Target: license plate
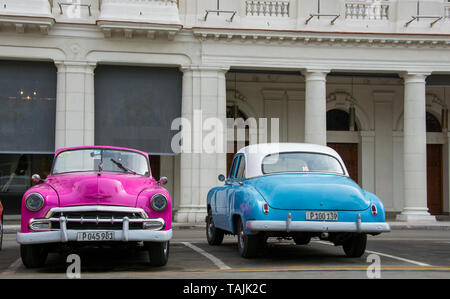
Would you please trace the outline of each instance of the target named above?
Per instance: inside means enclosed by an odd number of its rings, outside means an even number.
[[[337,221],[338,219],[338,213],[336,212],[323,212],[310,211],[306,212],[306,220],[310,220],[327,221]]]
[[[77,235],[77,241],[103,241],[114,240],[114,232],[110,231],[98,231],[92,232],[86,231],[88,232],[78,232]]]

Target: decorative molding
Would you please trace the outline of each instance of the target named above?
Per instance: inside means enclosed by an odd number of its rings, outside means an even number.
[[[195,37],[202,41],[211,40],[215,40],[236,41],[245,42],[249,41],[254,42],[263,41],[269,43],[275,42],[278,43],[296,43],[313,46],[322,44],[327,46],[344,47],[354,47],[377,48],[381,47],[402,48],[450,48],[450,35],[435,35],[409,34],[355,33],[333,32],[325,32],[270,30],[263,30],[220,28],[204,28],[194,27],[192,30]]]
[[[227,94],[233,95],[232,96],[234,101],[235,100],[239,100],[245,102],[247,102],[247,97],[242,94],[239,90],[235,89],[228,89],[226,90]]]
[[[340,109],[344,110],[349,108],[351,104],[354,105],[356,114],[356,121],[360,131],[372,131],[370,119],[368,115],[360,106],[355,98],[349,93],[345,91],[336,91],[331,93],[327,96],[327,111],[334,109]]]
[[[288,100],[291,101],[304,101],[305,99],[305,90],[287,90],[286,92]]]
[[[144,33],[147,38],[154,39],[157,34],[166,36],[170,40],[174,39],[175,34],[179,32],[183,26],[180,21],[178,8],[176,0],[161,0],[157,1],[149,0],[103,0],[101,3],[100,14],[96,23],[104,33],[105,37],[111,37],[114,32],[120,32],[124,34],[125,38],[132,38],[136,35]]]
[[[290,5],[289,0],[268,1],[250,0],[246,0],[246,16],[251,16],[274,17],[289,17],[290,13],[289,14]]]
[[[264,89],[261,91],[264,100],[282,100],[284,95],[286,94],[286,91],[284,90],[270,90]]]

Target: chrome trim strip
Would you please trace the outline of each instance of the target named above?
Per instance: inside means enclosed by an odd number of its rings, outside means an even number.
[[[136,208],[119,206],[114,206],[92,205],[87,205],[83,206],[79,206],[61,207],[56,207],[49,210],[44,218],[51,218],[53,214],[60,212],[64,213],[67,212],[115,212],[132,213],[136,213],[140,214],[142,218],[149,218],[147,214],[144,210],[140,208]]]
[[[384,222],[362,222],[358,221],[354,222],[331,222],[309,221],[292,221],[289,225],[289,231],[293,232],[297,231],[312,232],[351,232],[372,233],[389,232],[390,228],[389,224]],[[251,220],[246,222],[246,229],[250,231],[287,231],[287,221],[255,221]]]
[[[124,217],[123,220],[123,226],[122,230],[123,232],[122,241],[128,241],[129,227],[129,219],[128,217]]]

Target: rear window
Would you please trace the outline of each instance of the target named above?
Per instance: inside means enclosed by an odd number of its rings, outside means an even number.
[[[262,170],[264,174],[276,173],[293,172],[330,173],[345,174],[344,170],[340,162],[335,158],[329,155],[317,153],[293,152],[283,153],[271,154],[265,157],[262,162]]]

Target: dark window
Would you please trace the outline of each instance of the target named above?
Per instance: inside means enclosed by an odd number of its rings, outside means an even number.
[[[426,112],[426,131],[429,132],[442,132],[442,130],[441,125],[439,121],[432,113],[428,112]]]
[[[54,152],[56,105],[56,68],[54,63],[47,62],[0,61],[0,152],[9,153],[50,153]]]
[[[237,105],[230,105],[226,107],[226,117],[228,118],[235,119],[240,118],[244,120],[247,120],[247,115],[239,109]]]
[[[349,113],[343,110],[337,109],[328,110],[326,116],[327,130],[332,131],[349,131],[350,129],[350,117]],[[354,126],[356,131],[359,130],[355,122]]]
[[[230,179],[232,179],[236,176],[234,176],[237,162],[238,161],[238,157],[236,155],[233,161],[232,165],[230,169],[228,177]]]
[[[6,214],[20,214],[20,209],[22,197],[26,190],[31,187],[31,176],[34,174],[39,174],[44,180],[50,172],[52,164],[53,155],[49,154],[0,154],[0,198]]]
[[[138,149],[152,154],[173,153],[171,146],[172,137],[176,134],[177,130],[171,130],[172,120],[181,117],[181,96],[182,74],[177,68],[160,68],[100,65],[96,68],[95,75],[95,143],[99,145],[112,145]]]
[[[237,176],[236,177],[237,179],[241,179],[245,178],[245,157],[242,155],[241,154],[239,164],[237,172]]]

